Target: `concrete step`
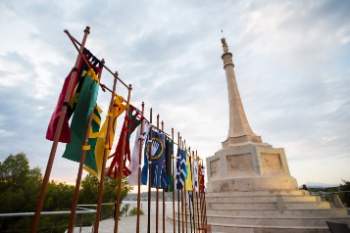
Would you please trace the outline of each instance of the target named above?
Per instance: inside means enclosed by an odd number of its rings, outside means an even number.
[[[228,209],[223,210],[213,209],[207,208],[206,212],[208,216],[213,215],[218,216],[216,215],[223,216],[251,216],[262,217],[266,216],[273,217],[307,217],[311,216],[318,217],[343,217],[348,216],[345,208],[339,209],[334,208],[330,209],[291,209],[282,211],[276,210],[263,210],[259,209],[251,210],[243,208],[243,209],[228,210]]]
[[[264,191],[259,191],[239,192],[229,192],[207,193],[206,196],[206,200],[207,198],[216,197],[252,197],[271,196],[275,196],[279,195],[284,196],[308,196],[311,194],[307,191],[303,190],[268,190]]]
[[[277,233],[328,233],[330,232],[328,228],[329,227],[297,227],[299,226],[291,227],[287,227],[266,226],[260,227],[262,226],[248,226],[221,224],[211,224],[212,232],[229,233],[272,233],[270,232]]]
[[[270,203],[279,201],[288,202],[317,202],[318,198],[315,196],[303,195],[305,196],[299,195],[292,195],[274,196],[271,195],[267,196],[239,196],[231,197],[233,196],[217,197],[206,197],[206,203]]]
[[[291,202],[287,203],[282,203],[278,205],[277,203],[207,203],[207,209],[218,210],[231,210],[242,209],[253,210],[257,209],[264,210],[276,210],[281,209],[279,210],[292,209],[330,209],[331,207],[330,203],[328,202]]]
[[[223,224],[228,223],[234,225],[244,225],[249,226],[253,225],[264,226],[270,226],[289,227],[300,226],[309,227],[322,226],[327,227],[325,222],[326,220],[334,222],[336,221],[341,222],[346,222],[350,223],[350,217],[333,218],[325,217],[279,217],[242,217],[232,216],[228,217],[220,216],[214,216],[210,215],[212,216],[207,216],[207,221],[212,224]]]

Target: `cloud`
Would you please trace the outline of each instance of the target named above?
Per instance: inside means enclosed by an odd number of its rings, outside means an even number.
[[[349,67],[349,3],[345,1],[225,1],[179,1],[175,2],[147,1],[130,2],[106,1],[97,4],[93,0],[82,3],[65,1],[57,2],[38,1],[34,3],[7,1],[0,3],[2,11],[0,22],[6,32],[0,38],[0,80],[0,97],[5,101],[1,101],[0,132],[4,142],[0,148],[1,160],[10,153],[25,152],[30,158],[31,164],[45,168],[51,143],[44,139],[48,121],[54,108],[65,77],[74,65],[77,54],[75,49],[63,31],[67,30],[80,41],[86,25],[92,27],[86,45],[97,57],[106,59],[106,64],[113,72],[117,71],[126,84],[132,84],[131,100],[139,109],[141,102],[145,102],[147,117],[152,106],[155,116],[159,113],[168,133],[173,128],[183,136],[191,147],[204,157],[212,155],[221,148],[221,142],[225,140],[228,132],[228,106],[226,80],[221,59],[222,50],[220,40],[222,29],[233,55],[236,77],[247,116],[254,132],[275,147],[285,147],[291,170],[303,182],[314,179],[312,172],[299,171],[298,166],[304,162],[310,164],[308,169],[316,172],[326,168],[327,160],[342,164],[350,158],[348,145],[349,131]],[[53,176],[74,182],[77,164],[60,158],[65,146],[60,144],[56,157]],[[111,94],[99,92],[98,103],[104,109],[103,120],[107,110]],[[103,71],[102,82],[111,87],[113,80],[108,71]],[[127,90],[118,82],[117,93],[127,96]],[[66,178],[61,172],[65,167],[69,167]],[[332,176],[332,182],[339,178]]]

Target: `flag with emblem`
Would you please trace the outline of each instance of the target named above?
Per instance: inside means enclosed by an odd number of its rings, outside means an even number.
[[[169,182],[166,177],[165,160],[165,136],[162,132],[158,132],[154,128],[150,133],[151,140],[147,140],[144,156],[145,162],[142,171],[142,184],[147,184],[148,168],[149,163],[150,165],[150,176],[149,180],[150,180],[151,187],[158,188],[166,189]]]

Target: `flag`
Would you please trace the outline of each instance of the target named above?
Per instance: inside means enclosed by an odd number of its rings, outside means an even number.
[[[148,167],[150,164],[149,159],[148,161],[147,151],[147,147],[150,135],[150,129],[151,125],[149,123],[146,128],[145,143],[144,142],[143,152],[144,164],[141,171],[141,184],[143,185],[147,185],[148,173]]]
[[[88,143],[90,146],[89,154],[90,153],[91,153],[96,163],[96,157],[95,150],[98,137],[101,123],[101,117],[100,115],[102,111],[96,104],[94,108],[93,115],[90,130],[89,136]],[[86,165],[84,165],[84,169],[89,172],[89,173],[94,175],[97,176],[96,170],[93,169]]]
[[[140,145],[141,147],[141,154],[145,139],[149,129],[148,125],[148,121],[145,119],[142,120],[143,127],[143,131],[141,134],[141,125],[138,126],[137,133],[135,139],[134,145],[132,151],[130,163],[128,167],[131,173],[128,177],[128,181],[129,185],[133,186],[138,185],[138,170],[141,165],[141,161],[139,161]]]
[[[192,191],[193,190],[192,183],[191,169],[190,160],[190,155],[187,154],[186,157],[186,175],[185,186],[185,190],[190,191]]]
[[[72,70],[66,78],[63,86],[55,109],[51,117],[46,134],[46,139],[53,141],[54,137],[63,106],[66,105],[67,109],[67,112],[64,119],[59,140],[58,142],[69,143],[71,138],[70,133],[69,125],[68,121],[73,113],[79,94],[79,92],[83,84],[83,81],[90,67],[81,59],[77,67]],[[89,64],[94,70],[97,75],[102,68],[103,64],[91,54],[88,50],[84,48],[83,55],[86,59]],[[69,84],[72,77],[76,71],[76,77],[72,85],[71,93],[67,93]],[[70,95],[68,98],[68,103],[64,103],[66,94]],[[92,63],[88,60],[92,58]],[[99,64],[99,67],[96,66]]]
[[[172,139],[167,137],[166,140],[165,152],[165,156],[166,164],[165,162],[166,175],[168,179],[168,184],[166,190],[166,192],[173,192],[174,188],[173,179],[173,169],[174,169],[173,165],[173,161],[174,155],[173,156],[174,150],[174,143]]]
[[[51,117],[47,130],[46,135],[46,139],[53,141],[56,130],[61,113],[64,104],[65,96],[67,95],[68,89],[69,84],[73,74],[76,72],[78,77],[80,74],[81,62],[80,62],[77,70],[73,69],[68,75],[65,80],[55,109]],[[69,122],[68,124],[69,118],[67,114],[66,115],[63,122],[63,123],[60,136],[59,138],[59,142],[67,143],[70,142],[70,137]],[[74,83],[72,83],[72,86],[71,93],[69,93],[69,100],[70,100],[72,96],[76,86],[78,78],[76,78]]]
[[[72,120],[71,127],[71,142],[66,145],[66,149],[63,155],[63,157],[80,163],[81,151],[86,149],[85,165],[86,165],[93,169],[96,169],[96,164],[93,151],[92,153],[89,148],[83,147],[85,138],[86,130],[88,125],[88,121],[89,117],[93,110],[96,103],[98,92],[98,78],[92,68],[86,75],[80,93],[79,98],[76,105],[75,113]]]
[[[159,132],[154,129],[149,133],[152,136],[151,140],[146,139],[146,143],[144,156],[145,162],[142,171],[142,184],[147,184],[148,168],[149,163],[150,165],[150,179],[149,177],[151,187],[158,188],[166,189],[169,182],[166,175],[165,162],[165,135],[161,132]]]
[[[130,142],[129,144],[130,137],[132,133],[137,127],[140,124],[141,120],[141,114],[134,106],[130,105],[128,110],[128,114],[125,115],[125,117],[123,125],[115,152],[109,158],[113,158],[109,169],[107,175],[109,176],[111,175],[113,170],[114,170],[114,178],[118,177],[119,171],[120,167],[121,169],[120,159],[122,156],[123,169],[122,173],[126,176],[130,175],[130,170],[126,166],[126,162],[129,161],[130,163]],[[124,154],[122,154],[122,151],[124,151]],[[125,137],[125,142],[124,140]]]
[[[117,120],[120,115],[124,112],[127,107],[123,102],[125,101],[123,97],[116,94],[115,95],[113,102],[113,110],[110,116],[110,113],[110,107],[108,110],[108,114],[99,133],[98,134],[96,142],[95,152],[95,156],[96,170],[86,166],[83,168],[91,174],[95,176],[100,180],[104,153],[105,148],[106,146],[108,150],[106,156],[106,162],[107,160],[111,149],[113,145],[114,138],[117,125]],[[112,118],[111,123],[112,121],[111,129],[109,135],[109,140],[107,144],[106,142],[106,138],[109,119],[109,117],[111,117]]]
[[[196,192],[200,191],[199,190],[198,177],[198,162],[195,157],[192,162],[192,166],[193,172],[192,181],[195,193]]]
[[[186,153],[184,149],[178,148],[178,152],[176,160],[177,164],[176,179],[176,186],[178,190],[182,190],[184,186],[184,184],[186,177]]]
[[[199,192],[201,193],[205,193],[206,189],[205,191],[205,168],[202,163],[199,167],[199,172],[200,176],[199,181]]]

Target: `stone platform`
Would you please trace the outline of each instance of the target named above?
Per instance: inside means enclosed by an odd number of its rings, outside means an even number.
[[[329,202],[321,201],[319,197],[311,196],[308,191],[300,190],[271,190],[269,191],[229,192],[223,192],[217,193],[213,192],[206,195],[208,224],[209,222],[212,226],[213,231],[218,232],[260,233],[318,233],[330,233],[325,221],[340,222],[350,224],[350,218],[345,208],[333,208]]]

